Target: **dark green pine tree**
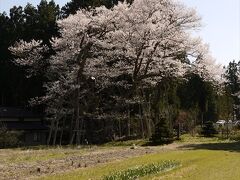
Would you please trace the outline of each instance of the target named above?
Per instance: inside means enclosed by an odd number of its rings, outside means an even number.
[[[44,92],[44,88],[42,88],[42,84],[44,83],[45,79],[42,74],[30,78],[26,78],[26,68],[18,66],[13,62],[13,56],[8,48],[21,38],[26,41],[30,41],[32,39],[41,40],[51,48],[51,38],[59,35],[58,29],[56,21],[60,14],[59,6],[55,4],[54,1],[50,1],[42,0],[39,5],[35,7],[28,3],[25,8],[15,6],[10,9],[9,16],[5,13],[0,14],[0,59],[0,106],[27,106],[30,98],[38,96],[42,96]],[[44,57],[49,55],[54,52],[50,50],[49,54],[44,54]],[[45,62],[46,66],[48,65],[48,62]]]
[[[5,106],[15,105],[19,105],[22,100],[24,96],[21,92],[21,82],[23,81],[24,77],[22,69],[16,66],[11,60],[12,56],[8,48],[11,45],[24,33],[24,20],[22,7],[18,7],[14,6],[14,7],[10,9],[9,16],[6,13],[0,14],[0,70],[0,105]]]
[[[205,136],[206,137],[212,137],[216,134],[218,133],[215,128],[213,124],[214,123],[210,121],[206,121],[208,122],[205,122],[202,128],[201,134]]]
[[[233,102],[236,107],[240,105],[240,101],[238,97],[235,95],[234,94],[238,93],[240,90],[239,74],[240,72],[240,60],[239,62],[235,62],[233,59],[233,61],[229,63],[228,67],[226,68],[225,77],[227,80],[225,85],[226,85],[227,92],[228,92],[233,100]],[[240,119],[240,113],[239,108],[235,108],[234,110],[234,114],[235,114],[237,119]]]
[[[227,80],[227,85],[229,88],[231,92],[231,93],[235,93],[239,91],[240,89],[240,84],[238,78],[238,76],[240,72],[240,62],[235,62],[234,59],[231,63],[230,61],[229,64],[226,69],[225,77],[226,77],[228,81]]]
[[[63,8],[62,6],[62,16],[65,17],[69,16],[71,14],[75,14],[77,10],[81,9],[85,9],[97,7],[104,5],[105,6],[108,8],[112,8],[115,5],[119,3],[117,2],[122,2],[125,0],[71,0],[71,1],[67,3]],[[127,0],[128,3],[132,3],[134,1],[132,0]]]
[[[195,74],[190,74],[185,77],[189,80],[182,83],[178,90],[178,95],[180,99],[181,104],[181,108],[187,110],[192,108],[195,107],[198,109],[198,124],[209,121],[215,121],[218,119],[217,104],[217,93],[212,83],[204,81],[199,75]]]
[[[168,124],[167,125],[167,121],[166,118],[160,118],[160,121],[156,124],[154,133],[150,139],[151,142],[155,145],[167,144],[172,143],[174,139],[173,138],[173,133]]]

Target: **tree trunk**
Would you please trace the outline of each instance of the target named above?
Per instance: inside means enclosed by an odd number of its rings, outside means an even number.
[[[149,108],[148,106],[149,102],[147,103],[146,104],[147,100],[147,99],[144,93],[144,91],[142,87],[143,86],[139,86],[141,87],[140,91],[141,89],[141,93],[139,94],[142,94],[141,99],[142,112],[142,116],[144,119],[145,124],[146,128],[146,134],[147,138],[150,138],[152,134],[151,129],[150,116],[148,110],[149,112]]]
[[[71,119],[70,129],[69,140],[69,144],[72,145],[73,143],[74,130],[73,132],[74,128],[73,126],[75,125],[73,125],[74,123],[74,115],[75,117],[74,113],[74,111]]]
[[[55,118],[51,120],[51,125],[48,137],[47,141],[47,145],[51,144],[50,143],[50,142],[52,135],[53,130],[55,121]]]
[[[141,106],[139,103],[139,114],[140,118],[141,130],[141,137],[144,138],[145,138],[144,127],[144,125],[141,111]]]
[[[123,137],[122,136],[121,125],[121,120],[119,118],[119,138]]]
[[[59,124],[59,118],[56,119],[55,133],[54,131],[53,144],[55,147],[56,143],[56,142],[58,130],[59,126],[58,128]]]
[[[147,135],[149,139],[152,135],[152,128],[151,123],[152,125],[151,120],[152,122],[151,117],[151,108],[150,101],[149,101],[146,108],[147,111],[145,117],[146,117],[147,129]]]
[[[230,115],[228,115],[227,122],[227,140],[229,137],[229,123]]]
[[[80,47],[82,48],[80,52],[77,57],[78,65],[78,70],[76,80],[76,85],[80,86],[80,83],[83,77],[82,76],[83,71],[85,66],[89,51],[90,50],[92,46],[92,42],[89,42],[83,47],[84,42],[85,38],[85,36],[83,36],[81,40],[81,42]],[[76,118],[75,131],[72,136],[71,141],[72,142],[73,142],[75,134],[76,134],[76,144],[79,145],[80,143],[80,106],[79,102],[80,92],[79,86],[76,91],[76,99],[75,104]]]
[[[180,123],[178,123],[177,132],[177,140],[180,140]]]
[[[76,112],[77,112],[76,117],[76,125],[75,128],[76,126],[75,132],[76,130],[76,144],[79,145],[80,143],[80,113],[79,115],[80,111],[80,107],[79,103],[77,103]],[[78,95],[77,97],[79,97]]]
[[[132,136],[131,135],[131,125],[130,112],[129,105],[128,107],[128,120],[127,124],[128,128],[127,126],[128,130],[128,137]]]
[[[70,140],[70,145],[72,145],[74,140],[75,132],[75,131],[74,129],[71,137]]]
[[[61,130],[60,138],[59,143],[61,147],[62,144],[62,138],[65,125],[66,116],[65,118],[64,116],[63,120],[63,124]]]

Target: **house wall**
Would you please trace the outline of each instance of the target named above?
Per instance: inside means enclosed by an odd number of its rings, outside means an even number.
[[[32,131],[30,132],[25,132],[24,135],[24,145],[28,146],[37,145],[46,145],[47,132],[41,131]]]
[[[41,118],[24,118],[24,121],[32,121],[30,122],[37,121],[42,121]]]
[[[0,116],[0,121],[5,122],[10,122],[19,121],[19,118],[1,118]]]
[[[0,117],[0,121],[5,122],[7,122],[12,121],[10,122],[15,121],[15,122],[20,121],[29,121],[34,122],[38,121],[38,122],[43,120],[40,118],[16,118],[4,117]]]

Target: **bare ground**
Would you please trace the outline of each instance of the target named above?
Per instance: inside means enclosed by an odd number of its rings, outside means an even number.
[[[147,154],[155,153],[163,151],[175,150],[180,145],[174,143],[173,144],[164,146],[152,147],[149,146],[145,147],[138,147],[134,148],[126,147],[120,147],[105,149],[100,149],[97,147],[89,148],[85,153],[81,154],[71,154],[61,158],[56,158],[48,160],[27,161],[8,163],[1,162],[0,167],[0,179],[3,180],[14,179],[18,180],[25,179],[34,179],[38,177],[57,174],[73,170],[74,169],[90,167],[95,166],[98,164],[106,163],[133,157],[135,157]],[[81,149],[78,150],[81,151]],[[11,154],[8,155],[11,156]]]

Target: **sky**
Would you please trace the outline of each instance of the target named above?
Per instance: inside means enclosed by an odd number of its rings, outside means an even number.
[[[226,65],[228,64],[228,62],[233,60],[240,61],[240,0],[182,0],[187,6],[196,8],[197,11],[202,18],[202,22],[203,26],[198,34],[203,38],[204,42],[209,44],[212,55],[217,61],[219,63]]]
[[[227,65],[229,61],[235,60],[238,61],[240,60],[240,0],[180,0],[188,6],[196,8],[197,12],[202,18],[202,22],[203,26],[197,34],[202,37],[205,43],[209,44],[212,55],[216,60],[220,64]],[[0,12],[4,11],[8,12],[10,8],[15,5],[19,5],[24,6],[29,2],[35,6],[39,4],[40,0],[0,0]],[[62,6],[70,0],[55,0],[56,4]]]

